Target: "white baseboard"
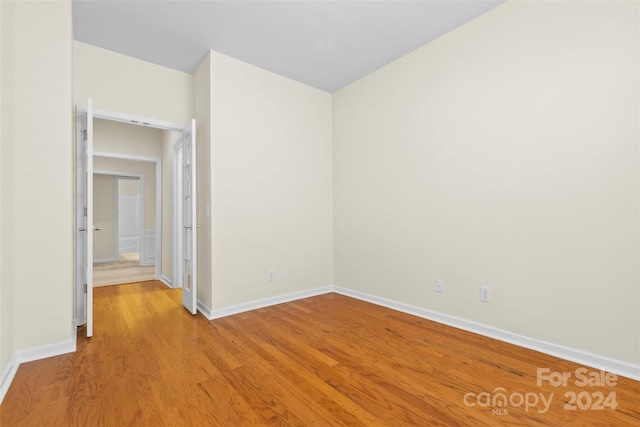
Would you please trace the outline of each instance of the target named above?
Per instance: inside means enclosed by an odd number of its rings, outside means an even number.
[[[0,378],[0,402],[1,404],[14,378],[19,366],[17,359],[17,355],[14,353],[5,369],[4,369]]]
[[[618,360],[584,351],[532,338],[479,323],[398,302],[337,286],[333,286],[333,291],[337,293],[358,299],[430,320],[453,327],[509,343],[571,361],[597,369],[602,370],[635,380],[640,382],[640,365]]]
[[[199,300],[197,300],[197,310],[201,312],[208,320],[212,320],[213,318],[212,310]]]
[[[58,343],[37,347],[30,349],[15,352],[12,356],[7,366],[4,370],[0,379],[0,403],[2,402],[15,376],[20,364],[33,361],[74,352],[76,351],[76,335],[74,330],[71,340]]]
[[[173,287],[172,281],[165,276],[163,275],[161,275],[159,279],[159,281],[160,281],[170,288],[174,288]]]
[[[42,346],[16,352],[17,358],[19,364],[51,357],[74,352],[77,350],[72,338],[70,340],[63,342]]]
[[[314,296],[333,292],[333,287],[330,286],[291,293],[259,300],[214,310],[208,309],[208,312],[200,311],[210,320],[227,316],[274,305]],[[200,310],[200,301],[198,304]],[[206,309],[206,305],[202,307]]]

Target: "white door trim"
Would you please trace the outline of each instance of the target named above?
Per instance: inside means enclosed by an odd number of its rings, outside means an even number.
[[[137,125],[154,128],[172,131],[181,132],[185,125],[159,120],[115,112],[106,110],[94,110],[94,118],[122,122]]]
[[[162,222],[162,159],[158,158],[125,154],[102,152],[94,152],[94,157],[99,157],[112,158],[124,160],[153,163],[155,164],[156,189],[156,197],[155,210],[156,214],[155,229],[156,239],[155,243],[156,249],[155,276],[155,280],[160,280],[162,269],[162,257],[157,254],[161,254],[162,242],[161,238]],[[114,175],[127,176],[124,172],[114,171]],[[141,252],[141,259],[143,259],[143,253]],[[143,188],[140,194],[144,194]],[[142,180],[140,185],[143,185]],[[144,226],[141,228],[144,230]]]

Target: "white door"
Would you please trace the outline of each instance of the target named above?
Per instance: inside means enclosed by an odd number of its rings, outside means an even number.
[[[197,258],[196,253],[197,243],[196,198],[196,167],[195,156],[196,150],[195,121],[193,118],[190,124],[183,129],[183,211],[183,239],[184,243],[183,248],[183,285],[182,292],[183,304],[192,314],[196,314],[197,308]]]
[[[140,196],[127,194],[118,194],[118,254],[127,253],[136,253],[140,252],[141,237],[140,210]]]
[[[88,97],[86,109],[79,107],[77,111],[77,225],[77,274],[76,327],[86,323],[87,327],[87,337],[91,337],[93,333],[93,234],[94,230],[93,217],[93,110],[92,99]]]
[[[182,288],[184,255],[183,251],[184,243],[184,228],[183,217],[184,213],[183,204],[183,157],[183,141],[181,137],[180,140],[173,146],[173,173],[174,179],[173,210],[174,214],[173,223],[173,271],[174,277],[173,286],[176,288]]]
[[[86,192],[87,188],[86,175],[87,160],[85,139],[84,139],[87,121],[87,113],[86,108],[77,105],[76,116],[76,206],[77,207],[76,216],[77,235],[76,242],[77,267],[76,274],[77,279],[76,290],[76,309],[75,326],[83,326],[86,322],[86,275],[87,271],[86,260],[86,231],[87,227],[86,214]]]

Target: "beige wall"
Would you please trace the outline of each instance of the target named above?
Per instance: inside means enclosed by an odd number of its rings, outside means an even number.
[[[198,212],[201,217],[203,206],[211,204],[211,239],[212,309],[218,308],[332,284],[332,256],[331,95],[321,91],[217,53],[211,53],[211,153],[211,199],[200,200]],[[276,281],[267,281],[267,273],[270,268],[276,269]]]
[[[117,180],[117,187],[118,195],[122,195],[137,196],[141,194],[140,189],[140,180],[137,178],[128,178],[124,177]]]
[[[71,74],[72,37],[71,30],[71,3],[67,1],[51,2],[20,2],[15,4],[1,2],[1,51],[2,126],[0,190],[1,212],[0,222],[1,244],[1,282],[0,373],[4,370],[14,352],[52,344],[72,342],[73,241],[73,180]],[[38,258],[38,268],[34,268],[34,244],[38,244],[38,252],[46,255]]]
[[[94,174],[94,204],[94,226],[102,230],[94,233],[93,246],[93,259],[115,261],[118,253],[117,246],[118,244],[116,236],[116,177],[113,175],[108,175]]]
[[[73,41],[73,77],[74,103],[84,105],[88,96],[93,98],[95,108],[160,120],[179,123],[185,123],[193,117],[193,75],[160,66],[83,43]]]
[[[105,152],[157,158],[162,158],[162,131],[156,128],[152,128],[109,120],[94,119],[94,150]]]
[[[639,133],[638,4],[629,2],[509,2],[334,94],[334,204],[335,284],[348,288],[500,328],[515,333],[633,363],[640,363],[639,248]],[[493,301],[488,304],[479,301],[479,285],[491,286]],[[433,293],[433,279],[444,280],[444,294]]]

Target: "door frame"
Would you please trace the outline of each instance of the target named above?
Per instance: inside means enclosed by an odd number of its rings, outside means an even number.
[[[182,134],[184,130],[184,124],[177,124],[177,123],[137,116],[106,110],[92,109],[92,115],[93,119],[99,119],[115,121],[149,127],[164,130],[177,132]],[[80,271],[84,266],[78,260],[76,268],[78,276],[76,283],[76,295],[75,326],[83,326],[86,322],[87,312],[88,308],[85,299],[84,281],[79,279],[83,276]],[[84,218],[84,203],[78,199],[77,206],[77,225],[82,226],[80,223],[82,218]],[[160,262],[156,264],[156,276],[161,277],[157,266],[161,264],[161,246],[156,246],[156,255]],[[82,126],[76,125],[76,141],[83,137]],[[161,209],[156,214],[156,223],[160,222],[160,227],[156,226],[156,230],[161,229],[162,214]],[[156,168],[156,176],[157,182],[162,183],[161,168]],[[76,199],[83,196],[82,189],[77,186]],[[77,117],[82,112],[83,107],[80,103],[77,107]],[[161,200],[161,190],[157,195],[159,200]],[[82,152],[80,151],[75,154],[82,157]],[[156,245],[162,242],[157,238]],[[77,241],[77,245],[83,244]],[[80,182],[77,178],[75,182]],[[76,173],[79,173],[76,168]]]

